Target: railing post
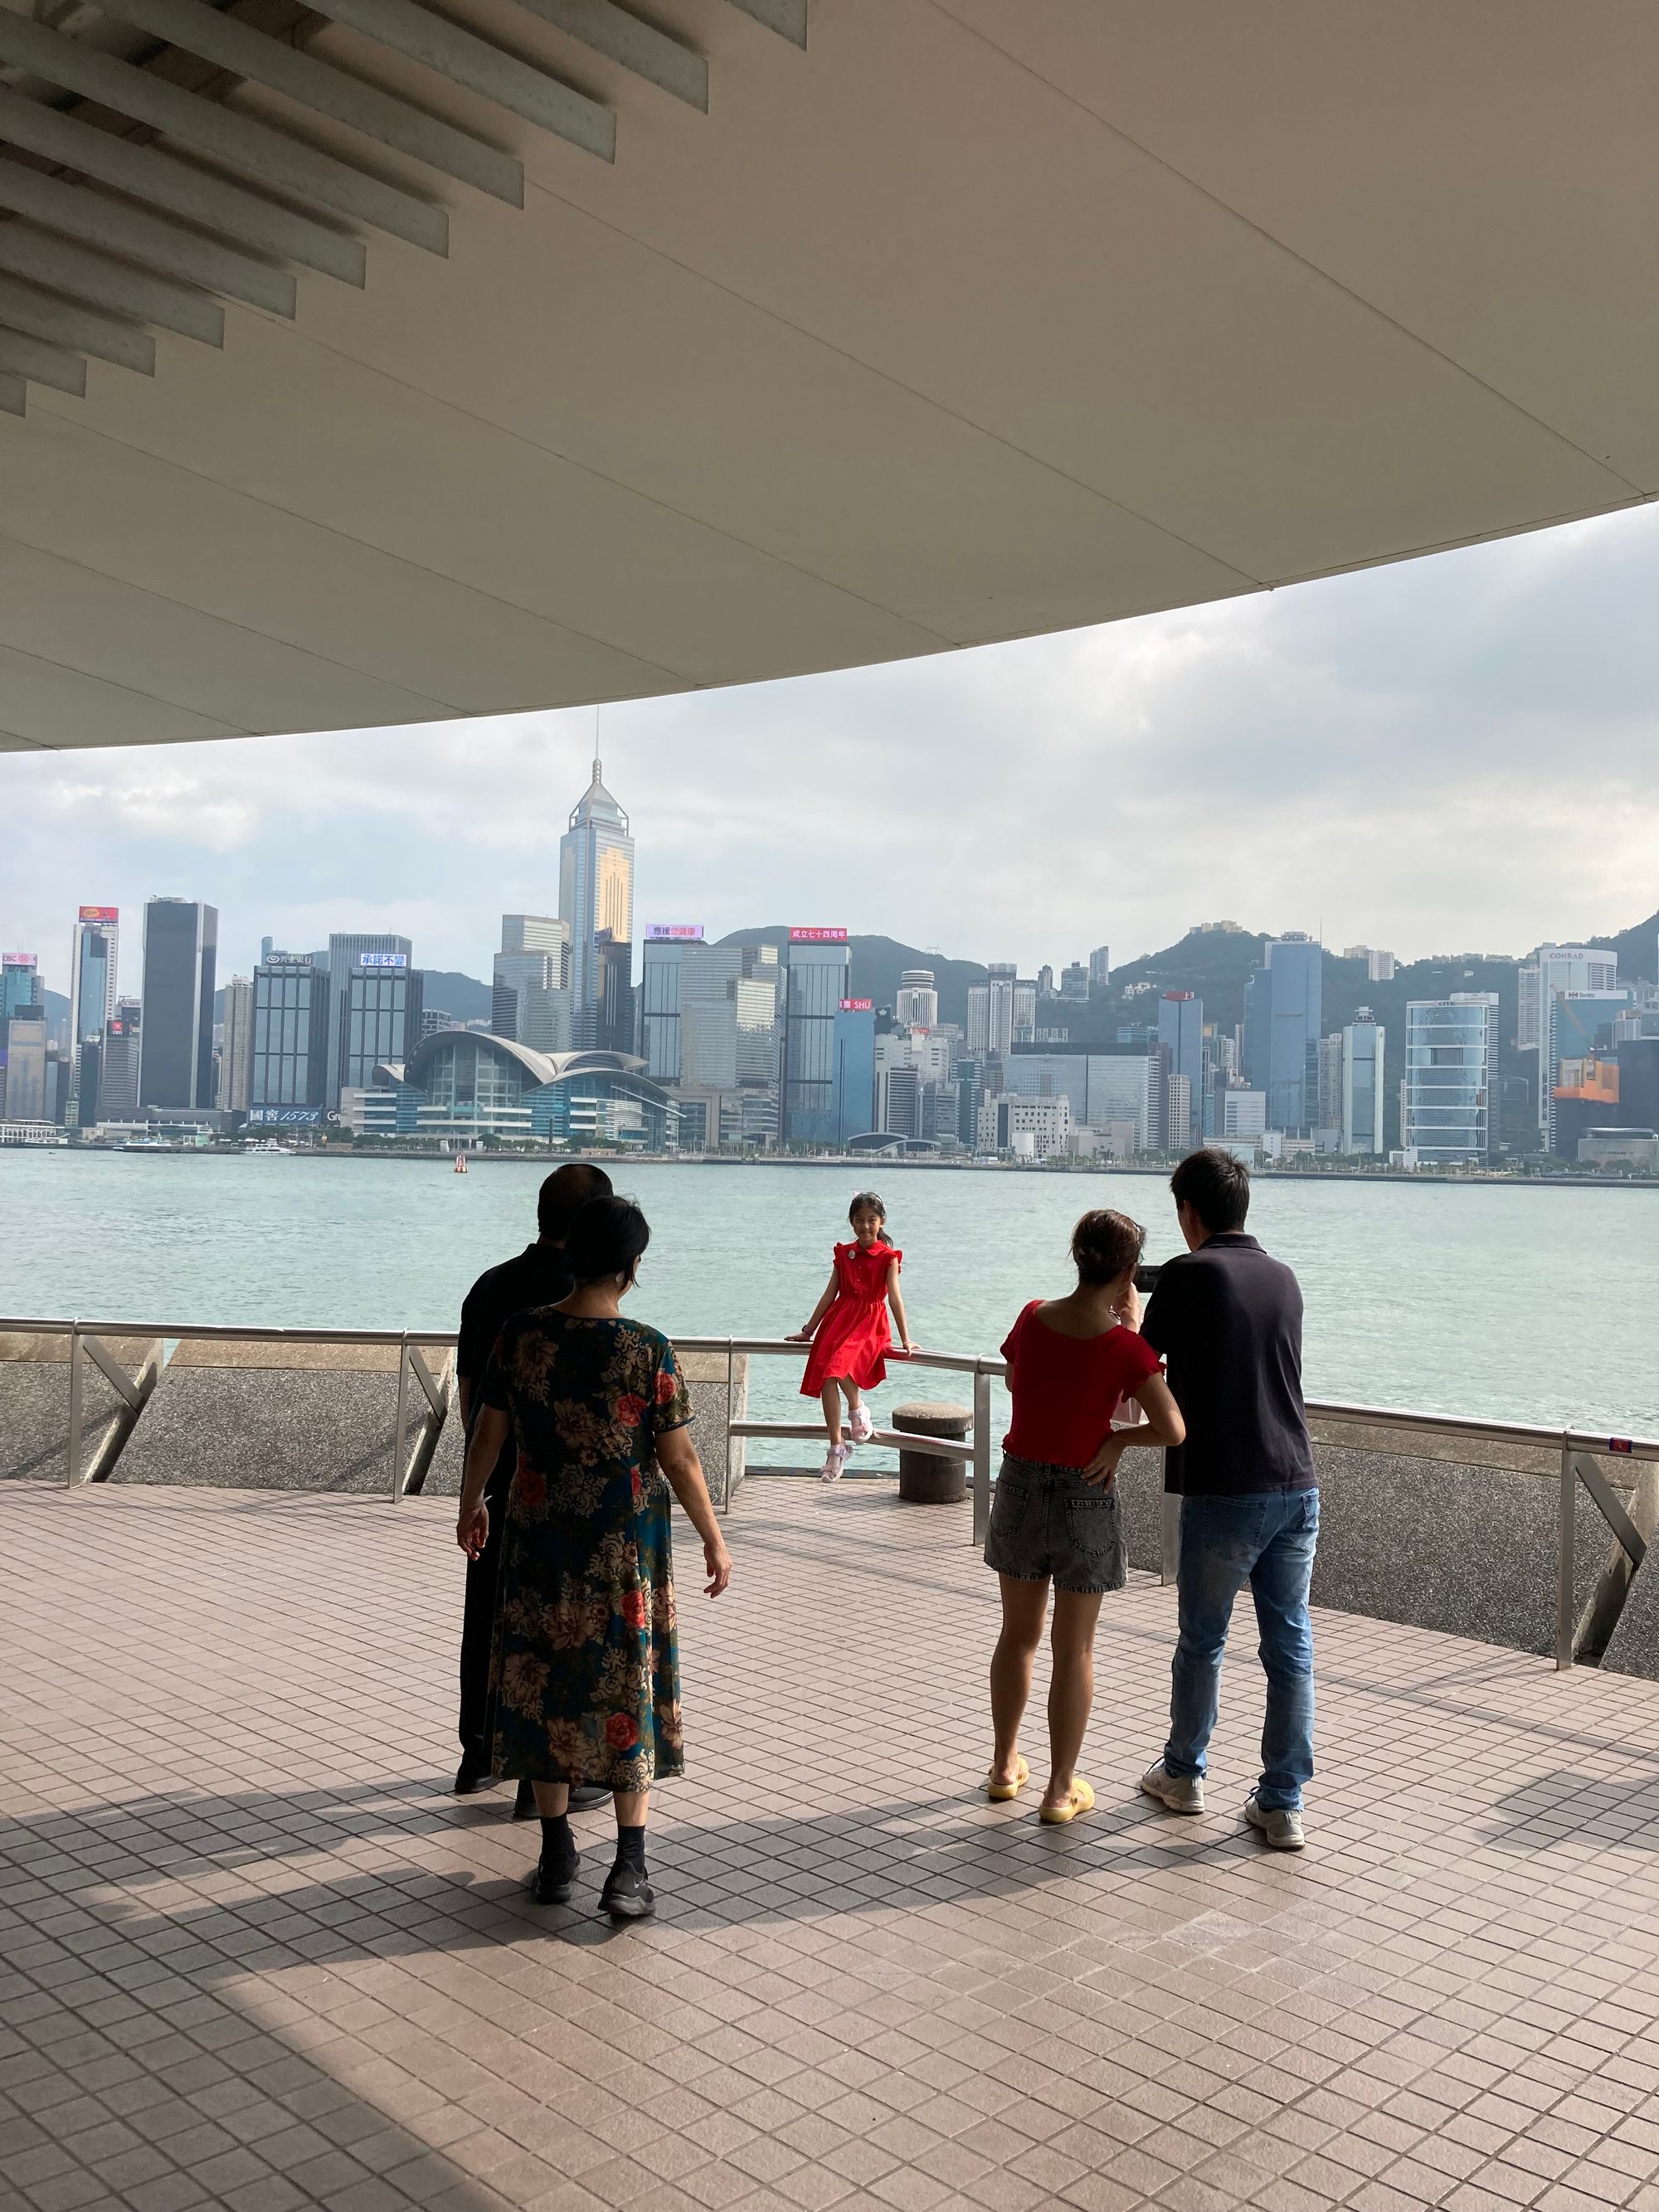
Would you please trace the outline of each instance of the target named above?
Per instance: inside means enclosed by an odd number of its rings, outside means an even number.
[[[1572,1668],[1574,1662],[1576,1558],[1575,1521],[1577,1479],[1569,1434],[1562,1432],[1558,1526],[1558,1579],[1556,1612],[1555,1660],[1558,1671]]]
[[[992,1399],[992,1376],[977,1368],[974,1376],[972,1450],[973,1486],[972,1508],[972,1540],[976,1547],[982,1547],[988,1532],[991,1504]]]
[[[66,1487],[76,1486],[80,1475],[83,1419],[83,1362],[78,1320],[70,1322]]]
[[[407,1332],[404,1332],[398,1344],[396,1426],[394,1452],[392,1476],[392,1503],[398,1503],[402,1492],[406,1443],[408,1358]]]
[[[722,1517],[729,1514],[733,1500],[733,1440],[732,1431],[734,1416],[734,1340],[728,1337],[726,1343],[726,1419],[725,1459],[721,1502],[719,1509]]]

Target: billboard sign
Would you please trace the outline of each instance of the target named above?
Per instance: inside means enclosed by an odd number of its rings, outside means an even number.
[[[0,955],[0,967],[15,969],[35,970],[38,967],[38,957],[35,953],[11,952]]]
[[[118,921],[118,908],[106,906],[82,905],[78,910],[78,919],[82,923],[116,924]]]
[[[704,939],[705,932],[703,925],[658,923],[647,925],[645,934],[647,941],[684,941],[700,942]]]
[[[844,1012],[873,1012],[873,1000],[869,998],[843,998],[839,1001],[841,1010]]]
[[[256,1106],[248,1110],[246,1120],[248,1126],[271,1127],[314,1127],[321,1125],[325,1118],[322,1109],[313,1106]]]
[[[845,943],[849,933],[845,927],[797,927],[790,929],[790,943]]]
[[[374,969],[400,969],[409,966],[409,955],[400,952],[369,952],[358,955],[359,968]]]

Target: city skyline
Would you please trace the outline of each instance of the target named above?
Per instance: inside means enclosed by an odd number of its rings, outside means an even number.
[[[641,848],[637,917],[701,916],[710,932],[832,908],[853,930],[1035,970],[1112,942],[1120,962],[1173,941],[1200,916],[1231,912],[1253,927],[1390,945],[1404,958],[1452,949],[1506,950],[1626,927],[1659,904],[1659,811],[1644,770],[1659,657],[1645,614],[1659,571],[1659,514],[1640,512],[1245,600],[908,664],[605,708],[600,744]],[[248,973],[258,937],[314,945],[338,928],[390,929],[416,939],[429,966],[481,972],[502,911],[556,911],[558,840],[592,757],[595,715],[587,711],[355,734],[92,755],[8,756],[0,777],[14,819],[0,943],[40,951],[57,979],[68,957],[64,907],[94,898],[135,913],[156,893],[208,900],[227,916],[223,970]]]

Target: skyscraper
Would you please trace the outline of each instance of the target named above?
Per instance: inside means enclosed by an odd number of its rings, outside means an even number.
[[[403,1061],[420,1040],[422,979],[412,969],[411,940],[396,933],[331,933],[327,944],[331,1012],[324,1107],[337,1109],[342,1088],[370,1088],[375,1066],[383,1060]]]
[[[630,938],[615,938],[609,929],[599,931],[595,940],[598,995],[594,1013],[592,1041],[596,1049],[631,1055],[635,1039],[635,1018],[632,976],[632,945]]]
[[[1294,1133],[1312,1128],[1317,1114],[1317,1046],[1322,1027],[1322,949],[1302,933],[1289,933],[1265,945],[1263,966],[1249,979],[1245,997],[1247,1072],[1252,1082],[1268,1094],[1267,1124],[1270,1129]]]
[[[1576,1135],[1570,1154],[1558,1139],[1556,1099],[1563,1083],[1563,1062],[1600,1056],[1614,1058],[1620,1017],[1633,1007],[1634,995],[1630,987],[1579,990],[1561,988],[1552,992],[1546,1011],[1543,1047],[1539,1060],[1547,1147],[1553,1152],[1576,1158]]]
[[[1088,962],[1089,982],[1091,989],[1103,990],[1109,987],[1110,977],[1110,964],[1109,946],[1101,945],[1091,951]]]
[[[649,1079],[672,1087],[682,1081],[684,982],[687,963],[704,950],[702,925],[657,923],[647,926],[643,947],[640,1001],[641,1021],[640,1048]]]
[[[225,987],[220,1064],[220,1107],[226,1111],[246,1112],[250,1106],[252,1067],[254,988],[251,978],[234,975]]]
[[[38,1003],[44,1004],[44,995],[38,971],[38,956],[33,953],[14,952],[0,954],[0,1043],[3,1043],[5,1026],[14,1015],[31,1009]]]
[[[144,908],[141,1027],[138,1079],[139,1108],[209,1109],[212,1105],[213,1074],[212,1040],[218,915],[211,905],[176,897],[150,898]]]
[[[1401,1140],[1422,1165],[1484,1164],[1497,1152],[1497,1120],[1492,1110],[1491,1079],[1497,1047],[1498,995],[1492,993],[1455,994],[1443,1001],[1408,1001],[1405,1073],[1401,1086]]]
[[[118,998],[118,908],[82,905],[72,934],[70,975],[70,1037],[71,1097],[78,1102],[80,1063],[82,1047],[89,1038],[101,1041],[106,1025],[113,1018]]]
[[[569,931],[562,920],[543,916],[503,915],[501,924],[501,950],[493,957],[491,1024],[493,1033],[549,1054],[568,1051],[572,1042]]]
[[[1341,1151],[1380,1157],[1384,1148],[1384,1030],[1364,1008],[1342,1032]]]
[[[47,1089],[47,1022],[44,1000],[20,1007],[11,1014],[4,1032],[5,1048],[3,1119],[15,1122],[39,1122],[56,1118]]]
[[[939,1016],[935,971],[912,969],[901,973],[894,1008],[895,1019],[902,1027],[937,1028]]]
[[[329,1018],[331,980],[328,969],[309,955],[293,955],[271,948],[256,967],[252,979],[252,1035],[249,1098],[249,1111],[280,1109],[319,1114],[324,1109],[331,1029]]]
[[[1167,1138],[1168,1150],[1184,1152],[1202,1138],[1199,1124],[1204,1091],[1204,1009],[1202,999],[1191,991],[1166,991],[1161,996],[1158,1006],[1158,1042],[1170,1049],[1170,1074],[1184,1079],[1186,1107],[1184,1121],[1178,1105],[1171,1105]],[[1169,1097],[1173,1103],[1184,1096],[1171,1085]]]
[[[829,1146],[837,1142],[837,1018],[848,990],[851,956],[846,928],[798,927],[791,929],[785,981],[781,1133],[784,1143],[807,1142]]]
[[[1011,1053],[1015,1038],[1018,967],[1012,963],[991,963],[987,967],[988,983],[969,987],[968,1016],[968,1050],[975,1058]],[[1035,1017],[1035,985],[1028,987],[1031,994],[1031,1017]]]
[[[80,1116],[81,1127],[91,1127],[94,1122],[130,1119],[137,1113],[138,1100],[138,1068],[142,1029],[142,1002],[136,998],[118,999],[114,1017],[106,1024],[100,1057],[97,1097]]]
[[[594,759],[591,785],[570,815],[568,831],[561,838],[559,914],[569,932],[573,1041],[578,1048],[592,1048],[597,1042],[605,981],[599,946],[601,933],[607,933],[611,944],[631,946],[633,933],[633,884],[635,849],[627,817],[603,784],[601,761]]]
[[[1556,992],[1584,993],[1610,991],[1617,987],[1617,957],[1610,948],[1570,945],[1543,944],[1535,948],[1528,961],[1520,963],[1518,973],[1516,1049],[1542,1052],[1547,1042],[1550,1003]],[[1548,1082],[1540,1080],[1539,1086],[1539,1125],[1547,1127]]]

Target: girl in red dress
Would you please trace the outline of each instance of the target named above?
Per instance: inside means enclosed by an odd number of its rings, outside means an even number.
[[[809,1322],[793,1338],[812,1343],[800,1394],[821,1398],[830,1444],[820,1474],[825,1482],[840,1479],[851,1444],[869,1440],[873,1425],[860,1393],[885,1379],[884,1355],[893,1348],[885,1310],[890,1302],[903,1355],[913,1352],[899,1282],[902,1254],[886,1236],[884,1204],[874,1192],[862,1192],[853,1199],[848,1215],[855,1241],[834,1246],[832,1274]],[[848,1433],[843,1437],[842,1397],[848,1413]]]

